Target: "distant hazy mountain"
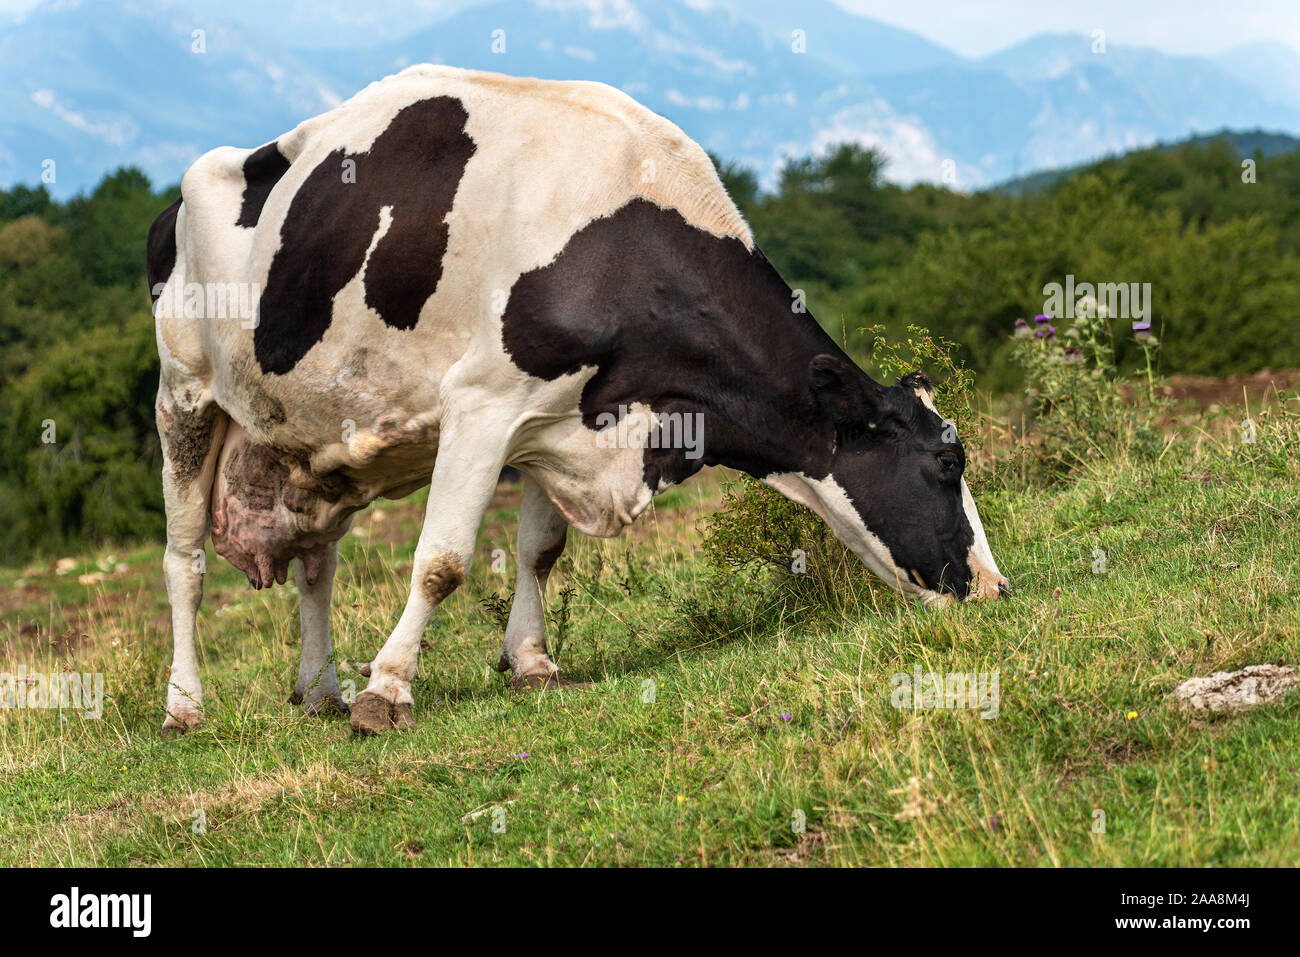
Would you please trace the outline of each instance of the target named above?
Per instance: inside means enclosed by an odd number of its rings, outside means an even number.
[[[1300,53],[1285,44],[1275,41],[1264,41],[1246,45],[1217,56],[1214,62],[1225,72],[1263,92],[1265,96],[1276,101],[1294,105],[1300,102]]]
[[[224,4],[218,0],[53,0],[0,28],[0,183],[37,182],[45,159],[57,162],[56,194],[65,195],[92,184],[108,169],[123,162],[139,164],[157,181],[175,181],[196,155],[219,144],[258,145],[410,62],[430,61],[539,77],[596,79],[618,86],[673,120],[713,152],[752,166],[770,183],[783,158],[849,140],[879,147],[890,157],[889,176],[899,181],[946,181],[960,188],[979,188],[1017,175],[1229,126],[1300,132],[1300,55],[1278,43],[1259,44],[1211,60],[1114,45],[1098,55],[1085,35],[1040,35],[979,61],[967,60],[908,31],[852,14],[825,0],[449,0],[398,0],[381,12],[352,0],[292,0],[286,7]]]
[[[832,3],[791,0],[718,0],[718,4],[756,23],[766,38],[781,47],[790,48],[795,30],[802,31],[809,45],[809,51],[816,59],[846,76],[860,76],[908,72],[938,66],[954,65],[964,61],[958,55],[910,31],[851,13]]]
[[[1224,130],[1211,134],[1196,136],[1170,143],[1157,144],[1154,149],[1170,151],[1189,146],[1200,147],[1216,142],[1227,142],[1240,159],[1257,156],[1268,157],[1300,150],[1300,138],[1284,134],[1266,132],[1261,130],[1245,131]],[[1082,163],[1070,166],[1043,170],[1010,180],[994,187],[994,192],[1015,196],[1032,194],[1049,188],[1092,164]]]
[[[144,0],[120,2],[53,2],[0,29],[0,182],[38,182],[45,159],[56,161],[54,192],[62,196],[96,182],[107,169],[123,163],[137,163],[157,181],[173,182],[200,153],[221,144],[257,144],[342,100],[325,79],[272,37],[254,37],[236,27],[208,23],[201,27],[182,9]],[[195,29],[201,29],[205,53],[193,53]]]

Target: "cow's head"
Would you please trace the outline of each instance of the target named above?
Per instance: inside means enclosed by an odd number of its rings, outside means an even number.
[[[819,478],[805,474],[768,477],[768,482],[786,495],[813,508],[874,573],[901,592],[931,604],[976,597],[998,597],[1010,588],[992,558],[978,513],[963,476],[965,456],[954,426],[936,412],[931,383],[921,372],[905,376],[893,387],[880,386],[842,356],[818,355],[809,366],[809,385],[819,420],[819,433],[830,443],[827,473]]]

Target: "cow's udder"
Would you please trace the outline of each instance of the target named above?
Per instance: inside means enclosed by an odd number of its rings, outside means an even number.
[[[346,533],[352,513],[360,506],[347,502],[336,490],[303,488],[290,481],[291,469],[281,454],[254,441],[242,427],[232,422],[227,433],[218,463],[211,500],[211,531],[216,552],[245,573],[253,587],[260,588],[286,582],[290,561],[296,557],[301,560],[308,584],[314,584],[330,545]]]

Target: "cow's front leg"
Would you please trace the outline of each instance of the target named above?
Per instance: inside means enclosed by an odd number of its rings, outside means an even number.
[[[347,713],[349,709],[342,696],[332,655],[329,618],[333,582],[337,566],[337,542],[332,542],[312,550],[311,554],[295,561],[295,579],[299,596],[299,610],[302,639],[301,657],[297,680],[290,702],[302,705],[306,714]]]
[[[517,554],[519,564],[516,588],[497,670],[513,672],[512,684],[518,689],[552,687],[559,684],[558,668],[549,660],[545,640],[544,595],[549,573],[565,548],[568,524],[538,484],[530,478],[525,478],[518,533]]]
[[[225,413],[207,399],[188,402],[174,398],[170,387],[160,387],[155,414],[163,451],[162,481],[166,513],[167,541],[163,562],[166,587],[171,608],[173,655],[166,701],[165,735],[181,735],[204,719],[195,637],[196,615],[202,598],[210,499],[214,471],[228,422]]]
[[[502,434],[503,428],[494,425],[465,430],[457,436],[443,436],[431,481],[425,519],[415,554],[409,597],[398,624],[370,666],[370,677],[366,688],[351,705],[351,727],[359,734],[373,734],[414,725],[411,683],[415,675],[421,638],[434,608],[462,584],[470,568],[478,527],[493,493],[504,458],[504,450],[484,451],[482,437]]]

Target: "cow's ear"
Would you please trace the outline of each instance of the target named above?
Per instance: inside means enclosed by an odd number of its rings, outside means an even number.
[[[920,390],[929,393],[932,397],[934,393],[933,382],[926,373],[918,370],[901,377],[899,381],[900,385],[912,391]]]
[[[880,388],[850,362],[843,358],[828,354],[819,354],[810,361],[809,370],[810,389],[822,415],[831,421],[839,433],[856,432],[863,429],[876,418],[877,399]]]

